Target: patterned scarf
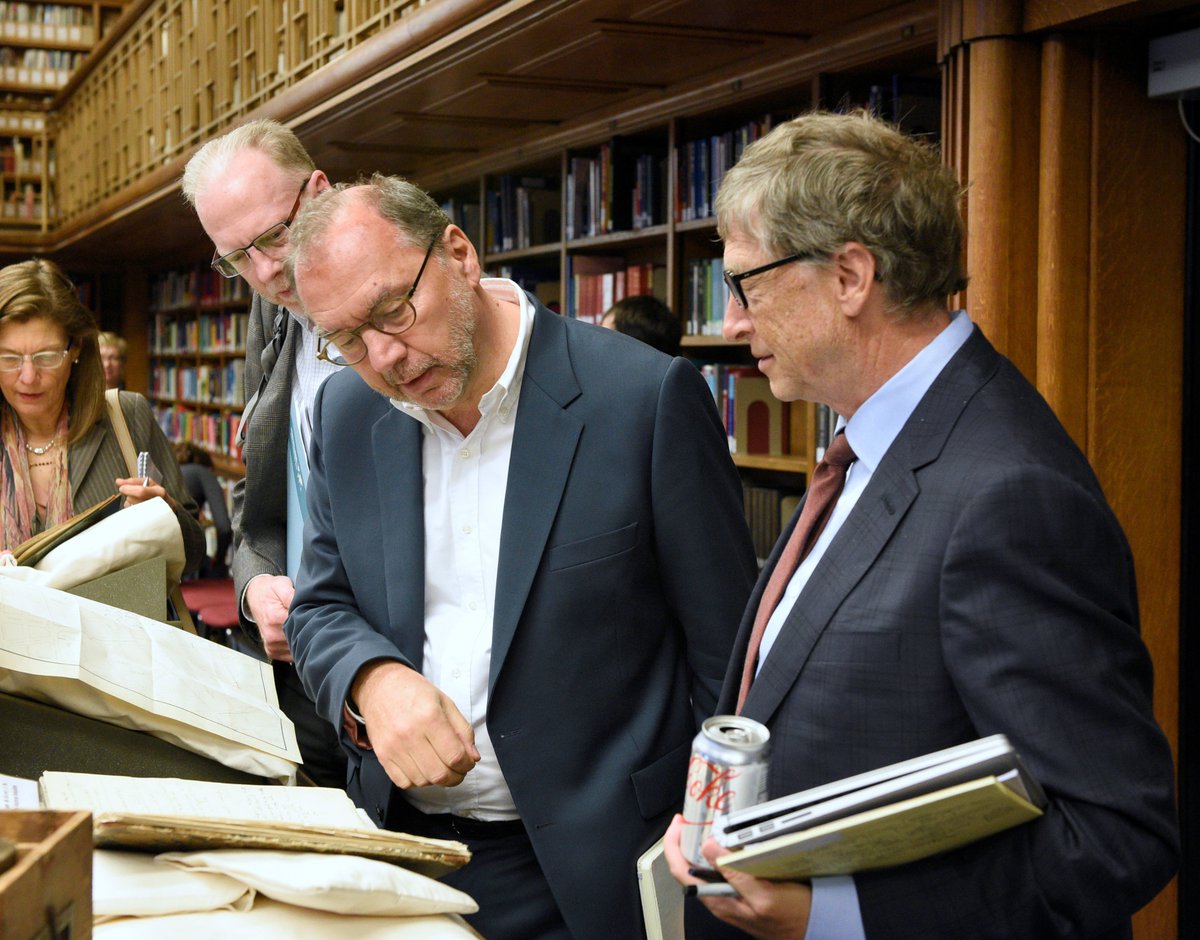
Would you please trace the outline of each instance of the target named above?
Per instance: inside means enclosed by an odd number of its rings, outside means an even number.
[[[10,408],[2,408],[3,414],[0,420],[0,437],[4,446],[0,450],[0,519],[2,523],[2,548],[13,550],[37,532],[68,519],[73,515],[67,461],[67,415],[64,408],[55,436],[57,444],[40,458],[26,451],[26,434]],[[29,464],[31,456],[38,462],[50,461],[50,487],[44,518],[39,519]]]

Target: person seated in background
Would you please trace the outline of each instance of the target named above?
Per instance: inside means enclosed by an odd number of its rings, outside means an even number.
[[[631,336],[671,356],[677,356],[680,350],[681,324],[679,320],[667,305],[652,295],[639,295],[624,298],[613,305],[605,314],[601,322],[602,326]]]
[[[114,388],[123,389],[125,381],[125,365],[127,350],[127,344],[124,338],[112,332],[105,331],[100,333],[98,338],[100,354],[106,388],[110,389]]]
[[[195,502],[190,498],[171,449],[143,396],[129,392],[120,392],[120,402],[136,449],[148,452],[161,478],[127,478],[128,467],[106,412],[104,378],[98,344],[98,328],[93,314],[80,303],[72,283],[52,261],[35,259],[0,268],[0,442],[0,548],[12,550],[27,539],[120,491],[130,505],[161,496],[175,512],[182,532],[186,556],[185,573],[196,572],[205,556],[205,541]]]
[[[205,450],[188,442],[178,442],[173,449],[190,496],[202,510],[206,509],[216,533],[216,543],[215,552],[206,558],[200,572],[201,577],[212,578],[228,577],[227,553],[232,540],[232,527],[224,491],[212,467],[212,458]]]

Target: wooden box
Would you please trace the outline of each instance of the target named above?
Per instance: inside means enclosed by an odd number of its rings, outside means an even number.
[[[92,934],[92,835],[91,814],[85,812],[26,811],[0,811],[0,838],[17,844],[17,862],[0,876],[0,940],[88,940]]]

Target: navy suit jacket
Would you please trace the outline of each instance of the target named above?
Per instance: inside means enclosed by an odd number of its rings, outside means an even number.
[[[1152,713],[1152,669],[1139,635],[1133,562],[1123,534],[1087,462],[1036,390],[976,330],[935,381],[887,453],[798,598],[749,693],[743,713],[772,728],[771,798],[993,733],[1007,733],[1051,800],[1045,817],[947,855],[855,878],[868,938],[1023,938],[1128,936],[1130,916],[1167,882],[1177,863],[1172,756]],[[777,547],[750,602],[722,694],[723,710],[733,705],[753,612],[778,552]]]
[[[690,745],[700,720],[713,712],[740,615],[753,584],[755,565],[738,482],[711,394],[696,368],[624,336],[562,318],[538,307],[519,399],[502,525],[489,690],[488,726],[498,759],[547,879],[574,937],[637,937],[642,929],[635,870],[636,856],[661,835],[682,800]],[[286,629],[300,673],[323,715],[339,725],[352,680],[363,664],[383,657],[421,669],[424,641],[423,428],[347,370],[325,382],[317,399],[308,490],[310,514],[298,587]],[[378,820],[387,819],[394,790],[372,752],[359,751],[343,736],[351,755],[350,790]]]

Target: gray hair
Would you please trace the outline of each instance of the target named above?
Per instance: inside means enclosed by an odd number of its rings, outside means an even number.
[[[805,252],[828,256],[850,241],[861,243],[873,253],[879,277],[892,303],[902,312],[915,310],[965,288],[967,280],[962,265],[963,227],[959,209],[962,191],[952,170],[941,163],[935,149],[907,136],[891,125],[862,111],[851,114],[813,112],[786,122],[746,149],[740,161],[724,176],[716,201],[718,231],[724,239],[734,229],[747,233],[765,249],[780,256]]]
[[[375,173],[368,179],[351,184],[339,183],[308,201],[299,213],[290,230],[288,255],[285,265],[286,275],[294,280],[295,267],[305,265],[308,252],[325,238],[342,212],[354,202],[360,202],[372,208],[385,220],[394,224],[399,245],[424,249],[451,224],[450,218],[426,192],[406,179]],[[440,261],[441,251],[440,244],[433,253]]]
[[[192,156],[185,167],[181,180],[182,195],[194,209],[199,194],[214,176],[224,171],[233,157],[247,150],[259,150],[283,171],[296,171],[297,175],[310,175],[317,169],[311,158],[294,133],[288,128],[274,120],[260,119],[240,126],[222,136],[209,141]]]

